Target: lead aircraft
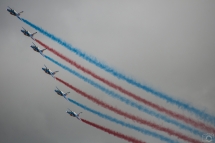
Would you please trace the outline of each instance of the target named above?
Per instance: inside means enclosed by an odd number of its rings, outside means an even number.
[[[23,20],[18,16],[21,16],[19,15],[25,11],[18,12],[20,13],[17,12],[13,9],[8,6],[7,10],[11,15],[16,16],[21,20]]]

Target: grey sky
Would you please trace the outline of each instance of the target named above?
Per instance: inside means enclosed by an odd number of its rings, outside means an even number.
[[[35,30],[8,13],[6,10],[7,6],[14,8],[17,12],[24,11],[22,17],[58,36],[70,43],[74,46],[94,56],[115,68],[123,73],[166,93],[177,99],[183,100],[201,109],[205,109],[209,113],[215,115],[215,98],[214,94],[215,84],[215,39],[215,31],[214,27],[215,23],[215,1],[209,1],[192,0],[170,1],[165,0],[145,1],[112,0],[106,1],[90,0],[69,1],[17,0],[2,0],[0,3],[0,38],[1,42],[0,55],[0,112],[1,116],[0,121],[0,143],[36,143],[40,142],[51,143],[116,143],[124,143],[125,141],[117,138],[85,124],[66,114],[67,107],[77,112],[83,111],[81,117],[112,129],[137,138],[150,143],[161,142],[161,141],[102,119],[68,102],[54,92],[55,85],[65,92],[70,91],[69,97],[92,108],[127,122],[132,123],[153,131],[151,128],[133,122],[98,106],[89,101],[44,73],[41,69],[45,63],[52,70],[59,70],[56,76],[70,83],[88,93],[110,104],[126,111],[171,128],[181,132],[184,131],[128,106],[98,90],[47,60],[30,48],[32,40],[21,33],[21,26],[27,29],[31,32],[35,32]],[[196,117],[156,97],[128,84],[123,81],[119,80],[70,52],[65,48],[39,33],[34,36],[38,39],[100,75],[153,102],[193,118],[197,118]],[[76,69],[54,55],[47,50],[43,53],[78,71]],[[173,139],[177,139],[161,132],[157,132]],[[183,132],[194,137],[191,133]]]

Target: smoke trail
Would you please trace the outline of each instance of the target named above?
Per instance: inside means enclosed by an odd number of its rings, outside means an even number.
[[[71,45],[57,37],[41,28],[28,21],[24,19],[22,19],[22,21],[40,32],[44,35],[50,38],[74,53],[83,58],[89,62],[104,70],[109,73],[118,78],[124,80],[130,84],[131,84],[148,92],[168,102],[195,114],[195,115],[200,117],[202,119],[213,124],[215,127],[215,117],[198,109],[187,103],[185,103],[176,99],[173,98],[168,95],[154,89],[135,80],[131,78],[126,76],[105,64],[103,63],[102,63],[94,57],[87,54],[78,49],[71,46]]]
[[[59,78],[56,77],[56,81],[57,80],[73,90],[83,96],[97,104],[118,114],[130,119],[137,121],[139,123],[152,127],[154,129],[168,133],[169,135],[173,135],[186,141],[192,142],[193,143],[197,143],[198,141],[189,137],[186,136],[176,131],[164,127],[149,121],[142,119],[141,117],[135,116],[131,114],[124,112],[123,111],[108,104],[90,95],[75,87]]]
[[[175,141],[164,136],[151,131],[145,129],[122,121],[107,115],[99,112],[88,107],[77,102],[73,100],[68,98],[69,101],[74,104],[84,109],[85,110],[86,110],[100,117],[115,123],[118,124],[122,125],[123,126],[137,131],[142,133],[146,135],[153,136],[151,137],[157,138],[163,141],[165,141],[169,143],[175,143],[178,141]]]
[[[103,131],[113,135],[119,138],[126,140],[130,142],[137,143],[145,143],[145,142],[138,140],[134,138],[121,133],[115,131],[104,127],[94,123],[86,120],[84,119],[82,119],[82,123],[83,122],[87,124]]]
[[[46,55],[45,54],[45,58],[46,58],[52,62],[56,64],[62,68],[68,71],[81,79],[97,88],[109,95],[110,95],[115,98],[116,98],[125,103],[133,107],[138,109],[139,110],[156,117],[156,118],[164,120],[165,122],[173,124],[181,128],[182,129],[186,130],[194,134],[199,135],[201,136],[202,134],[201,132],[193,128],[183,124],[179,122],[169,118],[161,114],[155,112],[155,111],[148,109],[145,107],[136,103],[131,100],[128,99],[105,88],[89,79],[83,76],[77,72],[58,62],[51,58]]]
[[[77,68],[90,75],[106,84],[112,87],[117,90],[121,91],[122,93],[126,94],[131,97],[140,102],[144,103],[144,104],[149,106],[161,112],[163,112],[172,117],[176,118],[176,119],[184,121],[186,123],[190,124],[195,127],[200,128],[207,126],[205,124],[198,121],[193,120],[193,119],[186,117],[181,114],[179,114],[165,108],[153,103],[130,92],[115,84],[97,75],[91,71],[83,67],[74,61],[63,55],[52,48],[51,48],[45,44],[40,41],[36,39],[36,43],[37,42],[44,47],[53,53],[66,61]]]

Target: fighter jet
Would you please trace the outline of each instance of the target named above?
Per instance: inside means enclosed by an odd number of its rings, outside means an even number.
[[[34,40],[36,39],[33,38],[34,34],[38,33],[36,32],[32,34],[27,30],[22,27],[24,29],[20,31],[26,36],[30,37]]]
[[[21,16],[19,15],[25,11],[22,11],[18,13],[13,9],[8,6],[8,9],[7,10],[11,15],[16,16],[21,20],[23,20],[18,16]]]
[[[66,96],[66,95],[70,93],[70,92],[65,93],[60,90],[56,87],[58,89],[54,91],[59,95],[62,96],[67,100],[68,100]]]
[[[41,50],[39,47],[38,47],[32,42],[34,44],[30,46],[34,51],[39,52],[44,58],[43,51],[46,50],[46,49]]]
[[[69,108],[68,110],[70,110],[65,112],[67,113],[71,116],[75,117],[79,120],[81,120],[79,117],[80,113],[81,113],[83,112],[78,113],[78,114],[73,111],[72,112]]]
[[[52,72],[51,70],[47,68],[45,64],[44,66],[46,67],[44,68],[41,69],[44,70],[45,73],[50,75],[55,79],[54,75],[58,72],[60,71],[58,71]]]

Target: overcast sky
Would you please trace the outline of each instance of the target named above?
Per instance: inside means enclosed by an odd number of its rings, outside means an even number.
[[[124,118],[94,104],[46,74],[41,69],[45,63],[52,71],[59,70],[56,76],[66,81],[88,93],[114,106],[159,124],[184,133],[194,138],[199,139],[191,134],[166,123],[116,100],[52,63],[31,49],[32,39],[25,36],[20,31],[22,26],[32,33],[36,31],[6,11],[7,6],[14,8],[17,12],[24,11],[20,16],[56,35],[76,47],[96,57],[117,70],[175,98],[187,102],[200,109],[204,109],[210,114],[215,115],[215,47],[215,27],[215,1],[187,0],[174,1],[162,0],[147,1],[135,0],[108,0],[104,1],[94,0],[69,0],[50,1],[38,0],[0,0],[0,7],[0,85],[0,143],[36,143],[40,142],[53,143],[124,143],[125,141],[94,128],[66,114],[67,107],[76,112],[83,111],[80,117],[150,143],[161,143],[159,140],[110,122],[84,110],[63,99],[54,92],[55,86],[66,92],[70,91],[69,97],[89,107],[127,122],[155,131],[148,127]],[[151,101],[174,111],[195,119],[196,117],[144,91],[130,85],[116,78],[86,61],[50,39],[38,32],[35,37],[50,46],[98,74]],[[43,53],[78,71],[79,71],[54,55],[47,50]],[[173,139],[177,138],[158,131],[156,132]]]

